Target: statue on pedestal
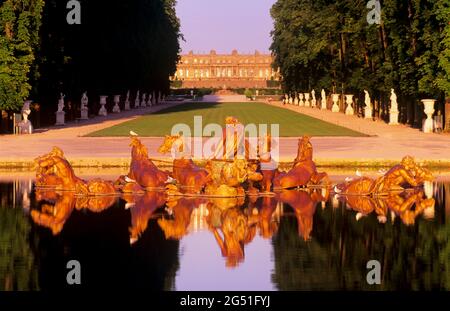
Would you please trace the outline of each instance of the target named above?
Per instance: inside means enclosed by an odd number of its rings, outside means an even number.
[[[54,125],[65,125],[65,113],[63,110],[65,106],[64,102],[65,94],[64,96],[61,92],[60,97],[60,98],[58,102],[58,109],[56,113],[56,124]]]
[[[391,95],[390,99],[391,105],[389,112],[390,116],[390,120],[389,124],[394,125],[398,124],[399,111],[398,110],[397,96],[395,93],[394,89],[391,89]]]
[[[25,101],[21,111],[22,115],[22,121],[18,123],[18,125],[20,129],[20,134],[32,134],[33,130],[33,127],[31,122],[28,118],[31,113],[31,107],[30,109],[31,102],[32,101],[28,100],[26,101]]]
[[[371,99],[368,91],[366,90],[364,90],[365,96],[365,119],[372,119],[372,108]]]
[[[124,110],[130,110],[130,91],[128,90],[126,97],[126,99],[124,105]]]
[[[311,103],[311,107],[315,108],[316,106],[316,102],[315,91],[314,88],[311,92],[312,99]]]
[[[86,120],[88,119],[88,101],[87,92],[84,92],[82,97],[81,100],[81,118],[79,119]]]
[[[327,108],[326,94],[324,89],[322,89],[321,92],[321,108],[322,110],[326,110]]]
[[[138,89],[135,100],[134,108],[138,108],[140,105],[140,92]]]
[[[147,95],[145,92],[142,96],[141,107],[146,107],[146,101]]]

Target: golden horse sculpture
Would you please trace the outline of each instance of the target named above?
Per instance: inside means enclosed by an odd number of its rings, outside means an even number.
[[[185,189],[187,193],[200,193],[208,182],[211,180],[209,172],[205,169],[198,166],[194,163],[190,156],[190,151],[186,149],[183,137],[179,135],[171,136],[166,135],[163,144],[159,147],[158,152],[162,154],[167,154],[174,150],[173,169],[172,176],[181,187]]]
[[[149,190],[160,188],[164,188],[167,183],[171,182],[171,178],[169,177],[169,173],[161,170],[149,159],[147,148],[142,143],[135,134],[131,132],[131,141],[130,145],[132,148],[130,169],[127,176],[120,178],[125,180],[125,182],[131,184],[131,188],[125,184],[121,186],[125,188],[132,189],[136,186],[132,183],[136,183],[144,189]]]
[[[406,225],[413,225],[417,217],[423,214],[425,218],[434,218],[434,212],[435,200],[431,198],[424,198],[424,192],[421,190],[413,193],[406,193],[401,195],[398,193],[392,192],[387,195],[389,196],[382,197],[360,196],[344,196],[346,204],[353,210],[357,212],[356,216],[356,220],[358,220],[373,213],[377,214],[377,218],[380,223],[386,223],[390,211],[393,220],[395,216],[399,216],[402,222]]]
[[[117,200],[116,196],[104,196],[98,197],[76,196],[74,192],[60,191],[62,192],[48,189],[38,189],[36,192],[36,200],[39,202],[44,202],[40,211],[36,210],[31,210],[31,216],[34,222],[39,225],[50,229],[54,235],[59,234],[72,213],[74,209],[79,210],[86,209],[96,213],[102,212],[112,206]]]
[[[298,234],[306,241],[311,240],[311,233],[313,229],[313,225],[314,215],[316,210],[316,206],[318,202],[324,202],[328,200],[329,193],[327,191],[324,193],[318,189],[310,191],[285,190],[277,194],[279,195],[280,201],[289,205],[293,208],[298,224]]]
[[[382,176],[376,179],[374,179],[367,177],[362,177],[340,184],[335,187],[335,191],[340,194],[347,195],[380,196],[386,196],[392,191],[402,191],[409,187],[419,187],[423,185],[425,181],[433,181],[434,177],[430,171],[417,165],[411,156],[407,156],[402,159],[401,163],[394,166]]]
[[[234,207],[223,210],[219,208],[219,214],[214,217],[214,204],[209,204],[208,207],[209,212],[206,219],[209,229],[213,234],[221,250],[222,256],[226,258],[226,267],[233,268],[237,267],[245,258],[245,253],[244,249],[245,245],[251,242],[255,236],[256,230],[256,226],[252,226],[247,215],[245,215],[241,209],[237,207]]]
[[[318,184],[322,181],[329,185],[329,179],[327,173],[319,173],[313,160],[313,149],[309,136],[303,136],[298,142],[298,152],[292,168],[288,173],[281,172],[276,175],[273,181],[274,189],[286,189],[310,185],[311,184]]]
[[[82,195],[108,195],[115,194],[116,190],[112,182],[99,179],[95,179],[87,182],[81,179],[76,176],[72,167],[65,157],[63,151],[57,147],[53,147],[52,151],[35,159],[34,161],[36,169],[36,186],[39,188],[49,188],[61,191],[70,191]]]

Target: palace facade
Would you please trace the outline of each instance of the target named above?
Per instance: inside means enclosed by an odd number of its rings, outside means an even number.
[[[182,56],[178,64],[176,73],[172,80],[176,80],[181,81],[181,87],[186,88],[255,88],[268,88],[268,81],[279,81],[279,72],[272,68],[273,57],[269,54],[262,54],[257,51],[253,54],[240,54],[234,49],[231,54],[218,54],[213,50],[208,54],[195,54],[191,52]]]

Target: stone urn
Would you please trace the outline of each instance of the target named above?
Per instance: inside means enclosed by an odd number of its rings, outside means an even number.
[[[333,100],[332,112],[338,112],[340,111],[339,104],[338,105],[340,95],[338,94],[332,94],[332,102]]]
[[[420,100],[423,102],[424,106],[424,112],[427,116],[427,118],[424,123],[423,126],[423,132],[426,133],[432,133],[434,129],[433,115],[435,110],[434,107],[436,100],[432,99],[423,99],[425,100]]]
[[[346,102],[347,106],[345,112],[346,115],[354,115],[354,110],[352,104],[353,106],[353,95],[347,94],[346,96],[345,94]]]
[[[121,110],[120,109],[119,105],[120,101],[120,97],[122,96],[118,95],[115,95],[114,98],[114,102],[115,104],[113,108],[113,113],[120,113]]]
[[[100,116],[107,116],[107,110],[105,106],[107,102],[106,101],[108,97],[109,96],[100,96],[100,103],[101,107],[98,114]]]
[[[303,100],[303,94],[301,93],[299,93],[299,106],[301,106],[301,107],[305,106],[305,102]]]
[[[305,107],[309,107],[311,106],[310,99],[310,94],[308,93],[304,93],[305,103]]]

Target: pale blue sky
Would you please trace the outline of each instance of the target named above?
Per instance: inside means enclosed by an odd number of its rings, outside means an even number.
[[[186,42],[181,42],[183,53],[188,53],[191,49],[195,52],[208,52],[213,48],[219,53],[230,53],[234,48],[241,52],[249,52],[253,53],[256,49],[262,52],[268,52],[271,42],[270,32],[274,26],[270,15],[270,9],[277,0],[178,0],[177,9],[177,14],[181,21],[181,26]]]

